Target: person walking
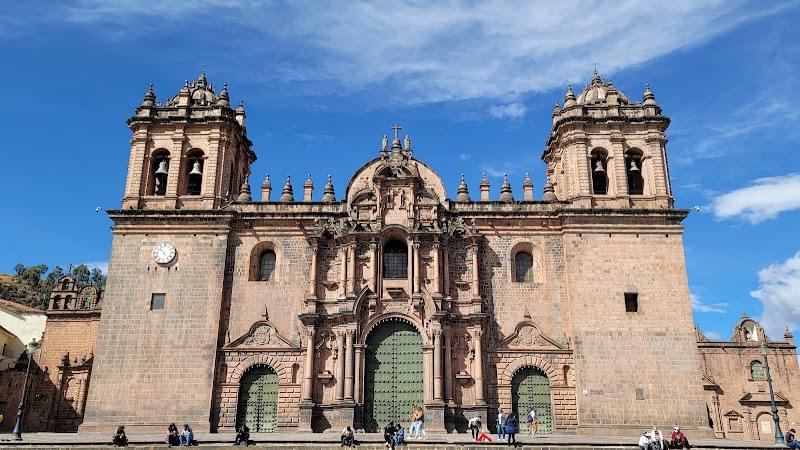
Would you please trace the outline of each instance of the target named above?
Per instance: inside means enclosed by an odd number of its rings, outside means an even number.
[[[515,414],[512,413],[508,418],[506,422],[505,431],[507,439],[509,446],[514,446],[515,448],[517,444],[515,435],[518,431],[518,420]]]
[[[538,424],[536,411],[533,409],[531,409],[527,416],[530,433],[531,436],[535,436],[538,430]]]
[[[479,417],[475,416],[470,419],[468,423],[468,426],[471,431],[473,441],[476,441],[480,431],[481,427],[481,421]]]
[[[505,431],[507,416],[502,409],[498,409],[497,426],[496,424],[498,439],[502,441],[505,437]]]

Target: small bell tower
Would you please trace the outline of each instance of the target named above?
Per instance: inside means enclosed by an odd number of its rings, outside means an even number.
[[[563,108],[556,104],[553,113],[553,124],[542,158],[547,164],[548,185],[557,200],[571,202],[574,207],[625,208],[673,208],[673,201],[667,162],[665,132],[671,120],[662,113],[648,84],[641,102],[634,102],[616,88],[610,80],[603,81],[596,71],[589,85],[576,97],[571,85],[567,87]]]
[[[130,156],[124,196],[122,202],[122,209],[214,209],[238,198],[243,185],[250,173],[250,166],[256,159],[245,126],[245,112],[243,102],[236,108],[231,107],[226,83],[218,94],[203,72],[194,82],[187,81],[176,95],[162,102],[157,102],[152,83],[148,89],[141,104],[128,122],[132,135]]]

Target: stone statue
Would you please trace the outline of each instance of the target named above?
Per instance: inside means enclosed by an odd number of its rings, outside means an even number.
[[[388,139],[387,135],[383,135],[383,137],[381,143],[381,151],[386,152],[388,151]]]

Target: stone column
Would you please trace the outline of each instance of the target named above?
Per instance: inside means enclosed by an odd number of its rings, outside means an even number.
[[[335,397],[337,401],[341,401],[344,397],[345,375],[345,333],[340,331],[335,334],[337,334],[337,349],[336,372],[336,393]]]
[[[452,372],[452,360],[451,343],[452,333],[448,330],[443,333],[444,342],[445,346],[444,351],[444,392],[445,400],[451,400],[453,397]]]
[[[445,297],[450,297],[449,269],[449,246],[445,245],[442,246],[443,260],[443,287],[442,292]]]
[[[348,294],[355,295],[357,289],[356,274],[357,245],[357,242],[353,242],[349,245],[348,258]]]
[[[430,345],[423,345],[423,350],[423,400],[426,404],[431,402],[432,398],[431,386],[432,370],[432,362],[430,358],[431,356],[432,350]]]
[[[480,298],[479,283],[479,261],[478,248],[479,248],[477,243],[473,243],[471,246],[472,258],[472,294],[473,298]]]
[[[314,336],[315,334],[313,326],[306,329],[306,350],[304,370],[303,378],[302,399],[304,401],[311,401],[313,397],[314,357],[315,359],[314,344]]]
[[[614,181],[614,190],[613,194],[617,197],[623,197],[628,195],[627,171],[625,166],[624,143],[624,138],[621,133],[617,132],[610,135],[611,147],[609,157],[609,163],[606,170],[613,171]]]
[[[355,351],[354,363],[355,367],[354,382],[354,399],[356,403],[362,403],[362,382],[363,378],[362,371],[363,352],[364,346],[362,345],[355,345],[354,351]]]
[[[473,339],[475,351],[475,360],[473,377],[475,385],[475,403],[480,405],[485,403],[484,394],[483,371],[482,340],[482,329],[477,329],[473,331]]]
[[[434,341],[433,356],[434,378],[434,387],[433,391],[434,395],[434,400],[441,401],[442,399],[442,348],[441,348],[442,332],[440,329],[435,330],[433,335]]]
[[[340,297],[345,297],[346,291],[347,269],[347,248],[346,244],[341,244],[339,251],[341,255],[339,289],[338,289]]]
[[[377,286],[379,262],[378,257],[378,247],[377,242],[373,240],[370,243],[370,248],[372,255],[372,271],[371,288],[374,294],[378,292],[378,288]]]
[[[433,256],[432,260],[433,268],[433,293],[439,295],[441,294],[440,277],[439,254],[440,252],[440,246],[438,241],[434,241],[432,245],[432,250]]]
[[[346,335],[346,347],[345,370],[345,399],[349,400],[353,400],[354,378],[354,348],[353,344],[354,334],[354,330],[347,330]]]
[[[312,255],[311,258],[311,262],[309,290],[309,298],[317,299],[317,264],[318,244],[315,242],[311,244]]]
[[[407,242],[408,253],[407,272],[409,283],[409,296],[415,292],[414,276],[413,272],[414,262],[413,264],[414,256],[414,242],[409,238]]]
[[[420,274],[420,254],[419,250],[420,246],[420,241],[414,241],[413,244],[413,293],[420,293],[420,283],[421,279]]]

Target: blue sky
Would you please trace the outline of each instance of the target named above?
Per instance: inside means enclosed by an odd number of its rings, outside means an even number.
[[[549,129],[553,101],[562,102],[566,83],[583,86],[595,68],[631,98],[640,99],[646,82],[671,120],[668,148],[674,193],[679,207],[702,207],[686,219],[686,256],[697,324],[711,336],[726,338],[743,311],[762,320],[769,333],[779,338],[784,326],[800,327],[800,132],[797,96],[800,64],[800,3],[714,1],[634,2],[445,2],[432,6],[424,2],[365,3],[333,2],[323,9],[316,2],[82,0],[70,2],[10,2],[0,17],[2,161],[0,172],[1,237],[0,271],[11,272],[15,264],[105,264],[110,249],[110,220],[94,209],[119,207],[127,164],[129,132],[124,122],[140,102],[149,82],[153,82],[159,101],[177,92],[185,79],[193,79],[203,69],[217,86],[228,81],[232,100],[245,99],[249,133],[259,158],[253,167],[253,189],[268,172],[277,186],[290,173],[297,189],[310,172],[320,195],[326,174],[332,174],[340,195],[354,170],[376,153],[380,139],[398,121],[413,138],[416,156],[437,167],[453,197],[461,171],[475,196],[481,172],[489,173],[495,197],[505,171],[520,197],[523,174],[530,171],[539,198],[545,175],[540,157]]]

